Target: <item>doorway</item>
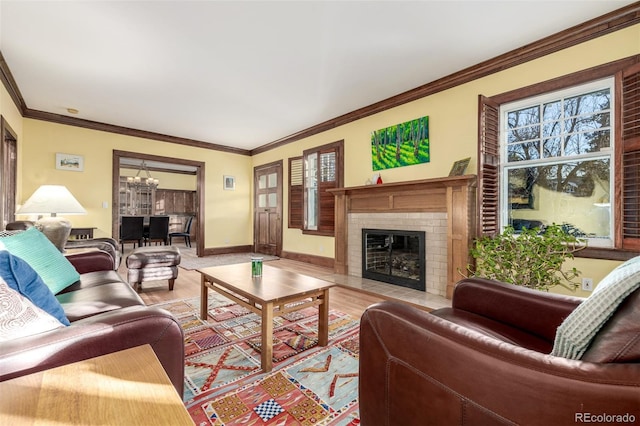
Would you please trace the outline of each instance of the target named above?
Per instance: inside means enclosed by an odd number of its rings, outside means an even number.
[[[196,249],[196,255],[201,257],[204,252],[205,219],[204,221],[204,190],[205,163],[197,161],[132,152],[113,150],[112,179],[112,235],[117,239],[119,235],[120,201],[120,168],[123,167],[131,168],[131,164],[126,164],[131,160],[138,160],[155,164],[156,170],[168,173],[180,173],[185,167],[195,171],[196,179],[196,188],[194,200],[195,210],[195,218],[194,223],[198,224],[195,229]]]
[[[271,255],[281,256],[282,246],[282,160],[254,168],[254,252]]]
[[[0,217],[2,221],[2,229],[4,229],[8,223],[15,220],[16,197],[17,177],[17,136],[2,116],[0,116],[0,133],[1,137],[0,154],[1,161],[0,166],[0,195],[2,198],[0,205]]]

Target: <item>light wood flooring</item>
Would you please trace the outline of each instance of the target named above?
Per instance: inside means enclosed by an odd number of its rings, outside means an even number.
[[[395,297],[383,294],[385,288],[376,282],[372,283],[371,289],[364,289],[361,280],[356,280],[343,276],[336,276],[331,269],[310,264],[286,259],[281,259],[269,262],[270,266],[278,267],[307,275],[329,280],[339,284],[330,289],[330,307],[353,316],[359,318],[367,307],[380,301],[390,299],[402,300],[402,297]],[[149,305],[177,299],[196,297],[200,296],[200,274],[195,270],[187,270],[179,267],[178,277],[175,283],[173,291],[169,291],[167,281],[150,281],[142,283],[142,291],[140,295],[144,302]],[[126,280],[127,278],[126,257],[132,250],[130,243],[125,249],[122,262],[118,270],[119,274]],[[405,301],[422,309],[428,310],[448,304],[445,299],[434,302],[435,306],[427,306],[420,302],[416,303],[409,300]],[[181,251],[190,250],[185,247],[178,245]],[[398,295],[411,293],[399,291]]]

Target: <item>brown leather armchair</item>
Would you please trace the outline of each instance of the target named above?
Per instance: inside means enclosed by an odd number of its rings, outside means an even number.
[[[640,421],[640,289],[631,294],[598,333],[581,360],[572,360],[549,355],[553,346],[556,329],[583,299],[536,291],[484,279],[469,279],[459,282],[455,288],[451,307],[428,312],[397,302],[382,302],[369,307],[361,319],[359,399],[362,425],[480,425],[503,424],[551,425],[590,423],[632,423]]]

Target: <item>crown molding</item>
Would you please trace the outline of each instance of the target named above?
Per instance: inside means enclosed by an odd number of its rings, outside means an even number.
[[[488,60],[413,89],[311,127],[251,150],[251,155],[264,152],[372,115],[472,81],[545,56],[550,54],[631,26],[640,23],[640,1],[570,28]]]
[[[35,110],[28,108],[4,58],[0,51],[0,79],[23,117],[148,139],[250,156],[265,152],[302,139],[402,105],[501,71],[622,29],[640,23],[640,1],[632,4],[506,53],[413,89],[329,120],[266,144],[252,150],[243,149],[119,126]]]
[[[181,145],[232,153],[249,156],[251,151],[245,149],[235,148],[227,146],[168,135],[125,127],[73,117],[36,110],[28,108],[16,82],[0,50],[0,79],[23,117],[33,119],[101,131],[165,142],[173,143]]]
[[[94,130],[107,132],[171,143],[200,148],[233,153],[243,155],[251,155],[249,150],[237,148],[195,140],[168,135],[141,130],[109,124],[57,114],[30,109],[26,109],[23,117],[90,129]]]
[[[26,105],[24,100],[9,68],[4,57],[0,50],[0,80],[5,87],[11,98],[23,117],[26,109]]]

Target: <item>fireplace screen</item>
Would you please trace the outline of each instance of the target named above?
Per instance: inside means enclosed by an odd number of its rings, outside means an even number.
[[[425,233],[420,231],[402,231],[394,230],[362,229],[362,236],[363,248],[362,277],[367,278],[414,289],[425,291]]]

